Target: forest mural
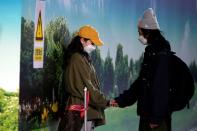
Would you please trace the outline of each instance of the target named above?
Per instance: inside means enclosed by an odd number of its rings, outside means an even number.
[[[192,13],[187,9],[191,6],[194,11],[196,8],[192,6],[192,2],[182,0],[180,4],[180,9],[184,8],[186,15],[193,16],[187,18],[179,16],[176,21],[173,18],[172,25],[168,25],[167,18],[170,18],[170,12],[160,9],[161,5],[164,6],[167,2],[159,2],[152,0],[147,0],[144,4],[137,1],[127,0],[123,3],[121,0],[113,1],[94,0],[90,2],[86,1],[62,0],[54,1],[46,0],[46,20],[44,34],[44,64],[42,69],[33,69],[33,56],[34,34],[35,23],[33,22],[35,7],[35,1],[29,0],[23,2],[23,14],[21,20],[21,34],[20,79],[19,102],[19,130],[23,131],[32,130],[57,130],[58,121],[60,116],[65,98],[63,73],[64,61],[64,52],[70,41],[75,35],[79,26],[86,24],[97,26],[98,30],[105,43],[103,47],[97,49],[91,54],[91,58],[97,72],[101,85],[101,89],[108,98],[113,98],[129,88],[130,84],[137,78],[143,57],[144,48],[137,40],[137,19],[144,10],[150,6],[157,10],[158,18],[166,36],[168,36],[173,49],[180,57],[186,61],[191,71],[196,83],[197,79],[197,67],[195,51],[193,50],[196,46],[195,42],[197,41],[193,29],[196,25],[197,20],[196,17],[197,13]],[[138,118],[136,115],[136,105],[125,109],[113,108],[106,109],[107,125],[97,128],[96,130],[108,131],[113,129],[118,130],[137,130],[138,122]],[[195,117],[197,113],[197,99],[195,95],[191,102],[191,109],[185,110],[181,113],[177,112],[173,124],[177,131],[183,131],[191,129],[196,129],[197,125],[197,117]],[[177,12],[173,10],[173,15],[180,11],[177,7]],[[187,22],[178,22],[178,20],[184,20]],[[170,28],[176,23],[176,28]],[[0,102],[0,112],[3,108]],[[55,9],[52,6],[60,7]],[[184,119],[189,121],[184,123]],[[185,52],[182,51],[185,46]],[[175,31],[181,31],[178,33]],[[181,42],[182,37],[184,37]]]

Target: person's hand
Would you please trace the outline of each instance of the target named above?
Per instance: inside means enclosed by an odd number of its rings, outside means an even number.
[[[111,100],[110,101],[109,106],[112,107],[118,107],[119,106],[117,102],[113,99]]]
[[[154,124],[150,123],[149,125],[151,129],[156,128],[160,125],[156,124]]]

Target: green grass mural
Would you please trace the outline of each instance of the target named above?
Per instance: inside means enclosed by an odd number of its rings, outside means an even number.
[[[96,128],[96,131],[121,131],[136,131],[138,130],[139,118],[136,114],[136,105],[134,105],[129,107],[121,109],[119,108],[110,108],[105,110],[106,114],[107,124],[103,126]],[[173,113],[172,120],[172,131],[190,131],[197,130],[197,90],[195,90],[195,93],[191,101],[190,102],[190,109],[187,109],[187,108],[181,111]]]

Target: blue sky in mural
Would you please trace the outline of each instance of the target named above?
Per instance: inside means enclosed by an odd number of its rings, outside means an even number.
[[[145,9],[152,7],[156,12],[161,29],[163,31],[164,35],[170,42],[172,46],[172,49],[188,63],[192,60],[197,59],[196,50],[197,44],[195,44],[197,40],[197,35],[196,31],[197,27],[197,10],[196,8],[197,4],[196,0],[164,0],[166,1],[158,0],[143,0],[143,2],[138,0],[124,0],[124,2],[121,0],[59,0],[55,1],[51,0],[46,0],[46,18],[47,22],[54,18],[58,16],[63,16],[66,18],[70,31],[72,32],[76,30],[81,26],[87,24],[92,25],[97,28],[105,44],[101,49],[101,54],[103,58],[107,55],[107,51],[109,50],[112,57],[115,57],[116,49],[118,43],[123,44],[124,53],[129,55],[129,58],[133,58],[136,59],[140,56],[144,49],[144,46],[139,43],[138,39],[137,29],[136,25],[139,18],[142,14]],[[24,9],[29,11],[23,11],[23,15],[25,18],[32,19],[34,18],[34,14],[33,10],[35,7],[35,2],[32,0],[24,0]]]
[[[145,47],[139,43],[136,24],[145,9],[151,7],[155,10],[162,32],[163,30],[164,35],[170,42],[173,50],[188,63],[193,60],[197,60],[197,19],[197,0],[142,0],[144,1],[136,0],[113,0],[46,0],[46,23],[58,16],[64,16],[67,21],[69,29],[72,32],[77,30],[81,25],[90,24],[97,28],[100,33],[100,35],[105,44],[104,46],[100,48],[102,57],[105,58],[109,49],[110,55],[114,58],[115,56],[117,44],[122,43],[124,54],[128,54],[129,58],[138,59]],[[9,86],[5,83],[13,83],[15,87],[18,87],[19,65],[20,33],[20,26],[21,6],[22,8],[22,16],[30,20],[34,20],[35,0],[6,0],[0,2],[0,18],[1,16],[0,25],[0,58],[1,62],[0,67],[0,86]],[[14,82],[8,80],[14,78]]]

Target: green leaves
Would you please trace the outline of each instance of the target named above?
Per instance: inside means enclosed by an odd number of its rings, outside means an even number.
[[[103,75],[104,79],[104,93],[108,96],[112,97],[113,98],[116,93],[114,89],[114,83],[115,79],[114,74],[115,74],[114,72],[114,68],[112,58],[111,59],[110,54],[108,50],[108,55],[105,60],[104,65],[104,77]]]
[[[196,83],[197,81],[197,66],[195,61],[192,61],[190,65],[189,66],[190,69],[192,74],[195,81]]]
[[[0,89],[0,130],[3,131],[17,131],[18,129],[18,111],[19,107],[18,102],[18,93],[8,92],[7,92],[2,89]]]
[[[113,60],[114,59],[110,56],[110,52],[108,50],[108,54],[107,56],[104,60],[101,58],[100,51],[98,48],[91,54],[93,64],[95,68],[98,75],[98,77],[101,83],[101,86],[102,90],[106,96],[114,98],[112,97],[114,97],[121,93],[124,90],[129,88],[129,84],[133,82],[137,77],[140,70],[141,63],[143,59],[143,55],[141,56],[139,60],[133,61],[132,57],[129,62],[129,60],[128,55],[124,55],[123,52],[123,46],[120,44],[118,44],[116,52],[115,62],[115,66]]]
[[[118,94],[122,93],[124,90],[128,89],[129,85],[129,76],[130,74],[128,62],[128,55],[123,55],[123,47],[120,43],[117,47],[116,57],[115,64],[115,71],[116,85],[118,89]]]

